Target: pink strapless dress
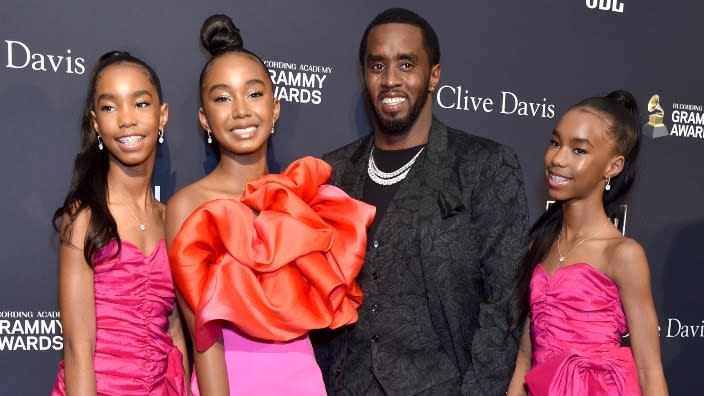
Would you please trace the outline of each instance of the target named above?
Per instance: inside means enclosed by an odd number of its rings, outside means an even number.
[[[222,332],[226,365],[230,394],[240,396],[248,395],[265,396],[325,396],[326,392],[320,369],[316,362],[311,342],[307,336],[300,339],[287,342],[266,342],[254,340],[243,336],[228,328],[223,328]],[[201,396],[195,371],[192,376],[191,391],[193,396]]]
[[[617,286],[610,278],[586,263],[576,263],[558,269],[553,276],[549,275],[541,264],[537,265],[533,273],[530,288],[532,356],[532,369],[525,377],[530,394],[534,396],[607,396],[617,395],[622,396],[641,395],[637,371],[630,347],[622,347],[621,337],[627,332],[627,325]]]
[[[116,241],[109,242],[96,253],[94,276],[96,319],[96,337],[94,365],[98,395],[135,396],[154,395],[185,396],[185,387],[182,354],[175,347],[167,331],[169,324],[168,317],[173,312],[175,294],[164,241],[160,240],[152,253],[146,256],[135,245],[122,240],[120,255],[112,257],[117,247]],[[51,396],[65,395],[63,362],[60,362],[57,378]]]

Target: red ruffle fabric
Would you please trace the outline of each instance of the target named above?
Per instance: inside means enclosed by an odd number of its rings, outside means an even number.
[[[366,247],[366,231],[373,219],[376,208],[351,198],[339,188],[326,184],[331,174],[331,167],[321,160],[307,157],[293,163],[281,174],[270,174],[248,184],[240,201],[224,199],[207,202],[194,211],[185,221],[170,247],[169,256],[176,285],[195,315],[196,349],[203,351],[213,344],[221,334],[222,327],[230,325],[247,336],[265,341],[288,341],[304,335],[312,329],[333,328],[356,322],[358,318],[357,309],[362,303],[362,292],[355,280],[363,264]]]

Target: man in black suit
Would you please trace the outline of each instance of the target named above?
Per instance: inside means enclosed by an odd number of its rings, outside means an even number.
[[[330,395],[504,395],[515,363],[516,341],[509,334],[510,298],[516,269],[524,250],[527,221],[526,198],[518,160],[508,147],[446,126],[432,115],[432,95],[440,80],[439,45],[435,32],[425,19],[406,9],[389,9],[376,16],[362,37],[359,55],[372,116],[373,134],[325,155],[324,159],[334,167],[333,184],[377,208],[376,220],[369,232],[367,256],[358,280],[365,294],[358,323],[341,330],[313,335],[317,354]]]

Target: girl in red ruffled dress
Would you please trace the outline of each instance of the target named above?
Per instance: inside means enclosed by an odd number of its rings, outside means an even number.
[[[192,383],[192,392],[197,395],[326,395],[323,380],[307,335],[310,330],[345,325],[356,321],[363,294],[354,280],[363,264],[367,229],[373,218],[374,208],[349,197],[338,188],[326,184],[332,169],[322,161],[308,157],[295,162],[280,174],[268,174],[266,152],[280,110],[267,69],[261,59],[244,48],[238,30],[227,16],[215,15],[204,21],[200,40],[212,56],[202,71],[200,80],[201,106],[199,116],[208,143],[217,145],[221,159],[210,174],[176,193],[167,206],[166,232],[173,274],[180,296],[180,304],[193,340],[196,379]]]

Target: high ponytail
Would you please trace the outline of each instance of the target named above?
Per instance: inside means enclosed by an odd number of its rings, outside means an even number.
[[[606,131],[615,143],[615,154],[623,155],[625,159],[623,168],[619,175],[612,177],[610,181],[611,189],[603,195],[603,199],[605,211],[609,217],[613,217],[618,213],[619,207],[625,200],[636,178],[636,164],[640,147],[641,137],[641,131],[638,106],[636,101],[632,94],[623,90],[616,90],[603,97],[595,97],[586,99],[577,104],[574,108],[584,108],[593,110],[606,116],[610,122]]]

